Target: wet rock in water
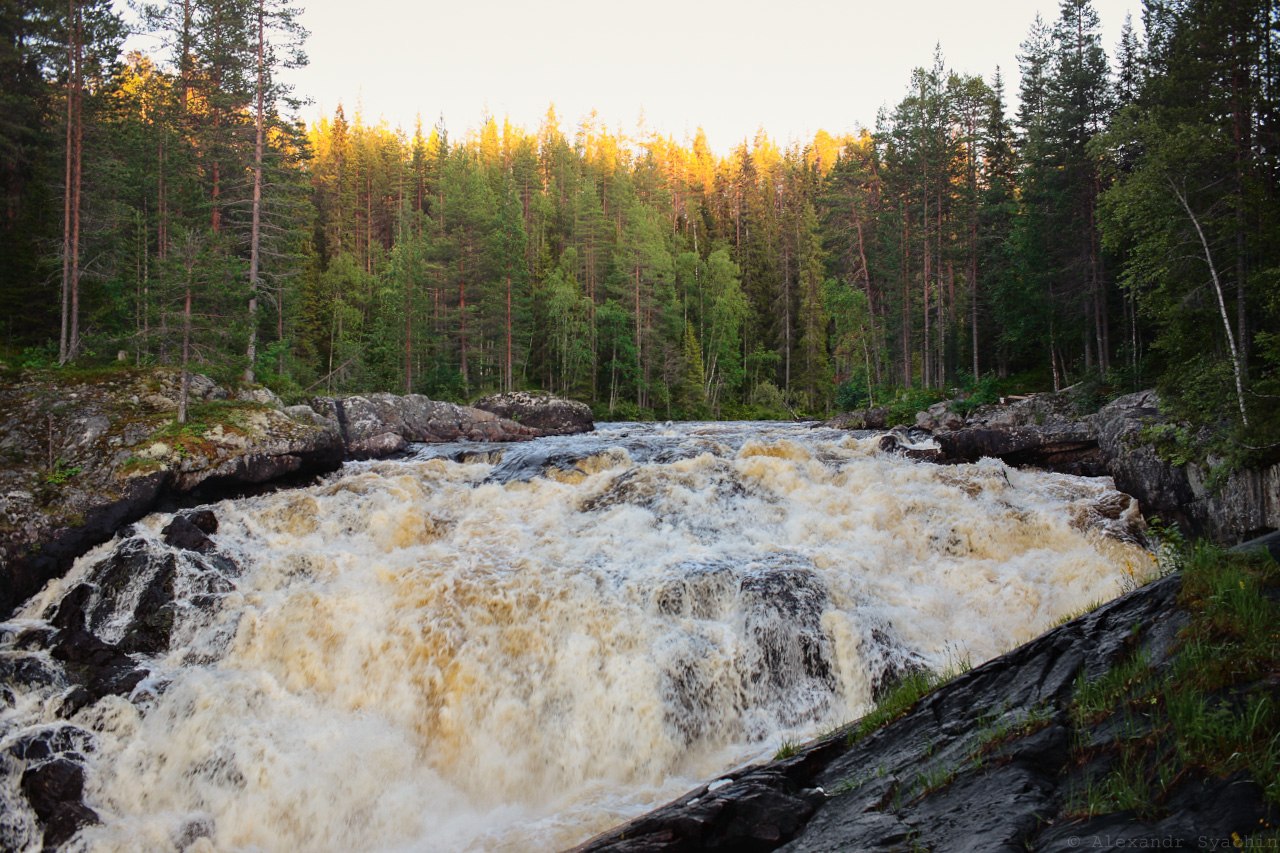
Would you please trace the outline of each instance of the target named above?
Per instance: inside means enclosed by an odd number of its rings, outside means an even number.
[[[213,550],[214,546],[207,534],[217,530],[216,518],[211,511],[205,511],[200,514],[199,524],[190,514],[180,514],[174,517],[162,531],[162,535],[167,545],[184,550],[207,553]]]
[[[689,744],[724,726],[743,728],[746,737],[759,737],[762,716],[783,727],[820,718],[829,711],[837,687],[830,663],[832,651],[820,619],[828,604],[828,593],[808,563],[786,554],[740,564],[692,563],[679,566],[650,593],[651,605],[661,614],[675,618],[711,621],[730,626],[736,638],[726,648],[723,634],[677,631],[663,649],[660,662],[667,725]],[[710,664],[733,649],[735,678],[726,679],[721,668]]]
[[[88,629],[97,590],[85,582],[76,586],[62,599],[50,621],[58,630],[48,650],[52,658],[61,663],[65,679],[80,689],[64,701],[64,709],[69,714],[108,695],[127,695],[147,675],[119,645],[102,640]]]
[[[0,657],[0,684],[11,685],[21,685],[28,688],[46,687],[58,684],[62,677],[56,666],[52,665],[44,656],[34,653],[25,653],[13,652]]]
[[[175,614],[174,587],[177,571],[177,556],[171,552],[154,549],[145,539],[134,538],[122,541],[109,556],[93,566],[86,577],[90,591],[86,593],[77,588],[65,599],[59,609],[61,624],[71,624],[72,616],[64,611],[69,606],[78,607],[86,617],[85,627],[100,635],[108,626],[125,625],[116,640],[122,652],[156,654],[168,649]],[[176,528],[199,537],[212,550],[212,543],[188,521],[178,516],[165,531]]]
[[[861,653],[870,676],[871,699],[878,702],[895,687],[907,678],[927,671],[928,667],[918,653],[908,648],[889,624],[873,626],[868,633],[870,641],[864,644]]]
[[[820,619],[828,604],[828,592],[810,567],[777,567],[766,566],[748,573],[741,582],[741,595],[746,616],[745,622],[758,655],[747,677],[755,684],[767,683],[779,699],[806,679],[812,679],[834,694],[835,685],[829,662],[831,649]]]
[[[881,430],[889,427],[888,419],[889,411],[884,407],[875,407],[840,414],[821,425],[833,428],[848,430]]]
[[[61,631],[50,653],[57,660],[62,662],[67,678],[82,687],[83,691],[70,706],[91,704],[108,695],[128,695],[146,676],[146,671],[138,667],[134,660],[119,647],[106,642],[83,628]]]
[[[58,758],[29,768],[21,776],[21,789],[44,828],[43,839],[45,849],[55,849],[65,843],[83,826],[99,822],[98,814],[83,803],[84,771],[80,764],[64,758]]]
[[[75,760],[93,751],[92,746],[92,735],[83,729],[69,724],[63,724],[49,727],[44,727],[32,732],[22,734],[15,738],[6,751],[16,759],[29,763],[38,763],[58,757],[65,757]]]
[[[892,453],[916,460],[932,462],[944,461],[942,452],[934,443],[925,444],[917,440],[909,433],[896,430],[881,436],[877,446],[881,452]]]
[[[194,819],[188,821],[174,837],[174,845],[177,850],[185,851],[198,840],[204,838],[212,838],[215,828],[213,821],[208,819]]]
[[[594,429],[594,421],[590,407],[580,402],[557,397],[544,393],[519,391],[493,395],[480,399],[473,404],[474,408],[489,412],[535,430],[541,435],[568,435],[588,432]]]
[[[210,535],[217,533],[219,526],[218,518],[213,511],[209,509],[186,510],[178,515],[190,522],[198,529],[204,533]]]

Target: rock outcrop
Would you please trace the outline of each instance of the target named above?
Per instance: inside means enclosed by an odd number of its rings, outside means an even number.
[[[1280,465],[1240,470],[1216,481],[1212,470],[1219,459],[1176,464],[1164,459],[1143,433],[1144,428],[1168,422],[1159,412],[1156,392],[1146,391],[1117,399],[1100,410],[1095,416],[1099,445],[1118,488],[1138,498],[1147,512],[1158,514],[1166,521],[1176,522],[1193,535],[1205,536],[1220,542],[1235,544],[1280,528]]]
[[[466,440],[504,442],[592,429],[589,408],[555,398],[526,395],[528,403],[511,405],[511,412],[529,415],[523,423],[489,411],[432,400],[420,395],[374,394],[341,398],[316,398],[308,405],[284,407],[273,393],[263,387],[228,391],[202,375],[191,376],[189,424],[175,424],[180,375],[172,370],[112,371],[54,385],[50,377],[18,376],[0,385],[0,568],[0,617],[66,569],[76,557],[112,536],[120,528],[165,503],[203,502],[234,494],[297,481],[338,468],[344,459],[388,456],[404,449],[409,443]]]
[[[474,407],[536,430],[543,435],[567,435],[590,431],[594,428],[593,415],[590,407],[583,403],[560,398],[544,393],[519,391],[488,396],[475,402]]]
[[[1124,739],[1142,736],[1141,722],[1089,722],[1071,709],[1082,677],[1093,681],[1125,661],[1145,659],[1154,670],[1168,665],[1188,616],[1175,603],[1181,580],[1175,576],[1138,590],[963,675],[923,698],[906,715],[859,739],[855,725],[802,747],[791,757],[729,773],[666,806],[587,842],[580,851],[764,851],[909,850],[1063,850],[1114,847],[1118,838],[1137,848],[1156,838],[1193,849],[1204,838],[1230,839],[1234,832],[1244,836],[1277,819],[1257,782],[1241,774],[1221,780],[1191,773],[1172,781],[1159,813],[1144,817],[1126,811],[1091,816],[1080,806],[1087,779],[1107,771]]]
[[[115,534],[119,528],[154,509],[162,500],[184,495],[196,500],[335,469],[345,455],[336,426],[323,421],[301,422],[284,413],[274,395],[264,389],[249,390],[252,400],[233,400],[231,394],[202,375],[191,377],[191,421],[183,427],[173,422],[180,386],[176,371],[110,371],[53,385],[46,377],[25,377],[0,385],[0,453],[5,463],[0,469],[0,617],[67,568],[76,557]]]
[[[1138,498],[1144,514],[1175,523],[1190,535],[1204,536],[1225,544],[1238,543],[1280,528],[1280,465],[1235,471],[1228,476],[1215,476],[1214,468],[1221,460],[1178,463],[1162,456],[1149,437],[1151,427],[1171,423],[1160,411],[1157,393],[1148,390],[1118,398],[1094,413],[1079,414],[1080,401],[1070,392],[1036,395],[997,405],[979,407],[964,417],[951,410],[949,403],[938,403],[917,415],[915,429],[930,433],[938,446],[937,454],[918,454],[919,458],[945,463],[973,462],[983,457],[997,458],[1014,467],[1034,467],[1075,475],[1112,477],[1117,489]],[[869,413],[851,413],[826,423],[831,426],[853,429],[869,428]],[[896,443],[885,449],[899,449]]]
[[[348,456],[355,458],[380,457],[400,452],[411,442],[442,442],[464,440],[500,442],[519,441],[555,433],[541,430],[534,426],[517,422],[478,408],[437,401],[415,394],[401,396],[383,393],[341,398],[315,398],[311,404],[312,410],[338,426]]]
[[[953,461],[974,461],[983,457],[998,458],[1013,466],[1030,466],[1083,476],[1101,476],[1107,473],[1106,460],[1099,446],[1096,426],[1092,418],[1078,416],[1071,395],[1040,395],[1014,401],[1006,405],[980,407],[967,417],[961,417],[947,408],[947,403],[936,404],[917,417],[917,428],[930,430],[945,459]]]

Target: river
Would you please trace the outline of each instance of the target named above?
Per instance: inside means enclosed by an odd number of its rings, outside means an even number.
[[[408,459],[350,464],[315,486],[215,504],[215,553],[176,552],[161,540],[169,515],[154,515],[82,558],[0,628],[0,663],[41,665],[53,675],[9,684],[0,713],[0,847],[39,849],[39,827],[20,790],[17,744],[42,727],[67,726],[57,715],[69,686],[45,651],[19,639],[40,633],[67,591],[87,581],[92,589],[89,628],[108,644],[126,638],[148,578],[112,590],[96,579],[114,550],[129,545],[159,567],[172,556],[174,604],[169,647],[141,657],[150,674],[125,696],[107,696],[74,712],[63,755],[84,766],[84,801],[102,821],[81,830],[67,850],[534,850],[568,847],[744,762],[769,758],[784,743],[805,740],[864,713],[878,688],[906,670],[980,663],[1044,631],[1062,616],[1116,595],[1148,554],[1126,540],[1137,511],[1108,481],[1010,469],[999,462],[936,467],[878,451],[878,438],[799,424],[604,425],[594,433],[511,445],[418,445]]]

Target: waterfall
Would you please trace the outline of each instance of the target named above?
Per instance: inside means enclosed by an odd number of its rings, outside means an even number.
[[[407,460],[352,463],[316,486],[212,505],[217,531],[175,548],[171,515],[151,516],[79,560],[66,578],[52,582],[0,630],[0,848],[39,849],[41,823],[24,793],[23,775],[55,759],[83,769],[83,803],[98,819],[84,824],[66,849],[317,850],[553,849],[573,844],[746,761],[766,759],[783,743],[811,737],[864,713],[883,686],[908,670],[985,660],[1049,628],[1060,616],[1117,594],[1127,571],[1150,558],[1133,542],[1138,508],[1108,481],[1010,469],[996,461],[940,468],[878,451],[878,437],[783,424],[612,425],[595,433],[502,447],[470,444],[423,446]],[[73,635],[116,668],[91,672],[70,645]]]

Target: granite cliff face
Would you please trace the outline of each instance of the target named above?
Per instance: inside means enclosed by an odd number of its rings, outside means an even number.
[[[112,536],[122,526],[163,505],[188,504],[295,482],[335,469],[346,459],[388,456],[412,443],[462,440],[519,441],[547,434],[534,423],[523,423],[476,408],[437,401],[418,395],[375,394],[342,398],[314,398],[310,404],[286,407],[269,391],[261,388],[232,392],[199,375],[192,376],[189,424],[174,424],[181,376],[170,370],[112,371],[53,382],[46,376],[12,375],[0,387],[0,608],[4,616],[51,578],[62,574],[76,557]],[[574,405],[552,398],[535,402],[538,411]],[[588,413],[567,428],[582,432],[593,427]],[[528,413],[517,400],[504,409],[517,417]]]

